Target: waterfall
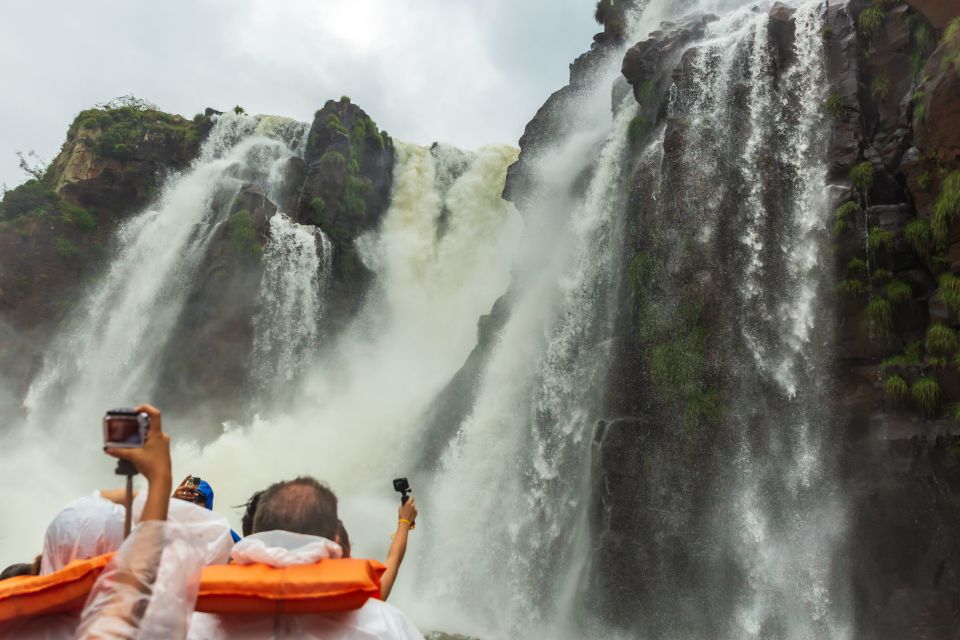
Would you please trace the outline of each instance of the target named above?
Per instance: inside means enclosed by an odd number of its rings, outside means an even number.
[[[210,442],[190,440],[204,425],[201,410],[172,426],[178,468],[212,480],[221,505],[241,504],[253,491],[300,474],[315,475],[335,489],[356,556],[384,557],[397,514],[389,479],[408,474],[422,513],[393,601],[411,613],[421,627],[487,638],[845,639],[852,637],[850,612],[836,555],[845,536],[846,510],[837,486],[829,410],[831,320],[820,299],[830,283],[825,127],[821,111],[826,91],[820,3],[805,1],[796,9],[794,47],[784,67],[771,51],[768,4],[737,0],[637,1],[624,44],[599,57],[592,77],[568,91],[550,138],[521,162],[529,178],[518,208],[500,197],[518,150],[496,145],[473,151],[397,143],[390,205],[379,226],[356,240],[357,254],[374,277],[357,314],[336,336],[324,329],[332,281],[334,244],[320,229],[296,223],[280,210],[270,219],[254,325],[251,373],[263,411],[245,423],[229,424]],[[27,425],[4,437],[0,461],[9,474],[36,478],[34,490],[60,503],[72,497],[73,487],[52,463],[85,452],[67,477],[107,483],[111,468],[98,459],[96,425],[103,408],[150,397],[160,361],[210,243],[244,185],[251,184],[281,203],[285,162],[303,154],[308,127],[283,118],[220,115],[193,167],[168,179],[157,202],[117,231],[113,260],[60,330],[27,394]],[[630,545],[615,548],[626,568],[598,578],[598,550],[608,543],[591,514],[598,421],[623,417],[604,413],[624,332],[644,370],[629,388],[648,415],[635,416],[642,457],[628,475],[631,503],[615,505]],[[611,91],[627,47],[669,20],[695,10],[717,12],[702,39],[685,42],[656,126],[634,141],[640,105],[618,85],[611,115]],[[3,545],[32,548],[45,522],[31,521],[30,497],[10,492],[0,499],[0,512],[26,515],[0,531]],[[425,416],[466,362],[477,365],[476,381],[456,399],[467,409],[453,424],[430,425]],[[493,308],[501,324],[478,344],[478,320]],[[604,608],[612,591],[626,613],[611,627]],[[595,595],[604,581],[630,585]]]
[[[292,384],[295,390],[284,403],[246,425],[231,425],[217,440],[202,445],[178,441],[174,458],[213,481],[230,479],[216,486],[223,504],[240,504],[253,492],[279,479],[307,473],[327,481],[339,494],[341,513],[357,554],[383,558],[397,514],[390,478],[410,474],[416,495],[426,490],[425,479],[415,476],[409,464],[421,446],[419,415],[467,358],[477,339],[477,320],[507,288],[521,238],[522,226],[515,208],[501,199],[507,168],[516,158],[516,149],[496,145],[468,153],[440,147],[432,149],[398,142],[391,202],[379,229],[357,239],[360,256],[375,275],[373,287],[353,323],[326,344]],[[288,336],[299,331],[296,314],[277,319],[276,335]],[[306,263],[300,263],[283,277],[293,277]]]
[[[76,478],[99,478],[93,486],[108,486],[110,468],[98,455],[101,439],[97,428],[105,408],[128,405],[151,397],[165,350],[212,237],[229,215],[234,198],[245,184],[252,184],[274,197],[281,187],[281,168],[305,139],[306,126],[284,118],[227,114],[219,116],[197,159],[187,171],[169,177],[154,205],[120,226],[108,249],[113,255],[108,267],[68,316],[44,355],[41,369],[30,386],[24,402],[28,412],[24,425],[5,434],[1,465],[15,476],[38,476],[37,490],[56,502],[69,502],[75,485],[54,474],[35,473],[49,468],[53,460],[73,459]],[[41,538],[45,522],[9,521],[0,534],[5,539],[24,540],[23,549]],[[10,495],[0,506],[5,513],[30,513],[22,498]]]
[[[254,321],[255,331],[253,347],[254,381],[261,390],[270,391],[277,384],[289,386],[295,382],[315,356],[319,343],[321,324],[324,315],[325,299],[331,276],[333,247],[331,241],[320,229],[295,223],[279,211],[270,220],[270,235],[264,250],[264,272],[261,283],[258,304],[259,309]]]

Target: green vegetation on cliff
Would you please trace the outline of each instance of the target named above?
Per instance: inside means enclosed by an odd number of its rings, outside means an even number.
[[[144,109],[128,106],[114,108],[90,109],[81,112],[72,125],[67,135],[71,138],[86,132],[95,136],[95,148],[102,156],[123,161],[133,158],[138,147],[152,138],[160,138],[163,145],[174,141],[185,155],[194,153],[200,142],[200,132],[197,123],[178,116],[152,109]]]
[[[262,248],[258,239],[256,228],[253,218],[249,211],[245,209],[241,209],[230,216],[227,222],[227,233],[232,250],[241,257],[258,262],[262,259]]]

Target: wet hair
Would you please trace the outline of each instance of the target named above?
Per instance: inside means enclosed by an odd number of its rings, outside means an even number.
[[[4,580],[13,577],[35,575],[33,571],[33,563],[16,563],[5,568],[0,574],[0,580]]]
[[[342,558],[350,558],[351,545],[348,533],[346,530],[342,520],[338,520],[337,526],[336,541],[341,547],[343,552]]]
[[[336,537],[338,524],[337,509],[337,498],[329,487],[308,476],[302,476],[290,481],[280,482],[270,486],[260,496],[255,510],[252,529],[253,533],[274,530],[280,530],[324,537],[331,540]]]
[[[244,537],[249,536],[253,531],[253,522],[259,501],[263,492],[262,490],[254,493],[246,503],[238,506],[245,508],[241,523],[242,533]]]

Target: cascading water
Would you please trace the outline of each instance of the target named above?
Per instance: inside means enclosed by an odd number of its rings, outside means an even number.
[[[613,47],[557,117],[567,125],[527,164],[533,177],[523,198],[524,234],[517,210],[500,198],[515,149],[491,146],[470,154],[444,146],[398,145],[390,207],[379,229],[357,240],[359,255],[376,277],[359,314],[342,334],[324,343],[323,323],[334,248],[325,234],[278,213],[270,220],[253,347],[253,372],[265,410],[247,426],[231,425],[213,442],[176,441],[176,463],[215,482],[221,504],[237,504],[270,482],[304,472],[326,480],[337,490],[356,555],[383,556],[395,513],[388,478],[409,473],[423,514],[394,599],[425,627],[492,637],[610,637],[584,595],[597,545],[588,522],[591,445],[612,360],[622,277],[659,283],[632,291],[650,383],[644,389],[678,458],[649,457],[636,491],[637,545],[652,547],[640,609],[623,635],[644,638],[847,638],[850,634],[844,599],[832,567],[844,517],[825,440],[829,327],[816,303],[827,276],[821,264],[826,211],[823,131],[818,116],[824,93],[819,4],[806,2],[796,11],[793,56],[782,76],[773,77],[767,14],[741,0],[649,1],[631,15],[627,45],[656,28],[658,22],[697,9],[724,13],[682,58],[664,120],[638,149],[630,140],[639,105],[627,94],[610,117],[610,91],[625,49]],[[193,169],[169,181],[158,204],[119,230],[117,258],[52,346],[26,400],[32,422],[64,436],[47,452],[26,428],[6,437],[3,468],[24,475],[92,439],[65,423],[95,424],[103,407],[148,396],[156,381],[155,370],[211,236],[244,183],[253,183],[279,203],[284,162],[303,153],[307,126],[287,120],[224,115],[219,119]],[[477,321],[502,295],[508,303],[503,325],[490,342],[466,418],[440,432],[419,420],[477,344]],[[28,549],[44,523],[17,523],[18,531],[4,529],[4,544]],[[53,502],[66,502],[72,489],[52,477],[38,480]],[[649,262],[622,257],[624,235],[635,232]],[[27,497],[7,496],[0,510],[26,514]],[[679,378],[714,366],[725,372],[721,380]],[[72,475],[106,481],[90,462],[81,462]],[[427,448],[443,450],[422,469],[409,469]],[[630,180],[645,173],[655,177],[629,194]],[[695,449],[700,438],[713,450]]]
[[[272,391],[275,385],[291,385],[311,362],[319,344],[326,297],[331,275],[333,246],[329,238],[318,228],[297,224],[279,212],[270,219],[270,237],[264,249],[264,273],[261,284],[258,305],[260,310],[254,320],[255,332],[253,347],[254,382],[262,391]]]
[[[204,145],[192,169],[168,179],[156,204],[120,227],[113,242],[115,255],[108,269],[77,306],[44,356],[43,367],[31,384],[24,403],[28,411],[24,426],[7,435],[10,445],[3,448],[5,470],[22,469],[25,476],[67,451],[88,450],[93,454],[76,462],[78,477],[97,477],[106,484],[103,461],[96,456],[96,427],[81,430],[76,425],[97,425],[105,408],[133,403],[152,396],[164,348],[178,321],[180,313],[211,238],[229,214],[234,198],[245,184],[252,183],[268,194],[275,194],[281,186],[280,168],[302,143],[306,126],[283,118],[226,114],[220,116]],[[42,490],[53,500],[65,503],[70,499],[71,485],[41,474]],[[39,539],[43,523],[17,523],[17,529],[8,528],[2,535],[24,540]],[[14,505],[2,506],[7,513],[29,512],[11,495]]]

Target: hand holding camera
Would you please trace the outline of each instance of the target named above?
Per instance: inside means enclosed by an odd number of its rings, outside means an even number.
[[[105,450],[107,454],[130,463],[147,479],[149,488],[147,499],[141,520],[166,520],[168,498],[171,492],[172,478],[169,436],[163,432],[161,412],[151,405],[145,404],[130,410],[117,410],[108,412],[104,419],[104,430]]]
[[[178,486],[174,492],[172,497],[197,504],[202,506],[207,502],[205,498],[198,489],[202,480],[199,476],[188,475]]]

